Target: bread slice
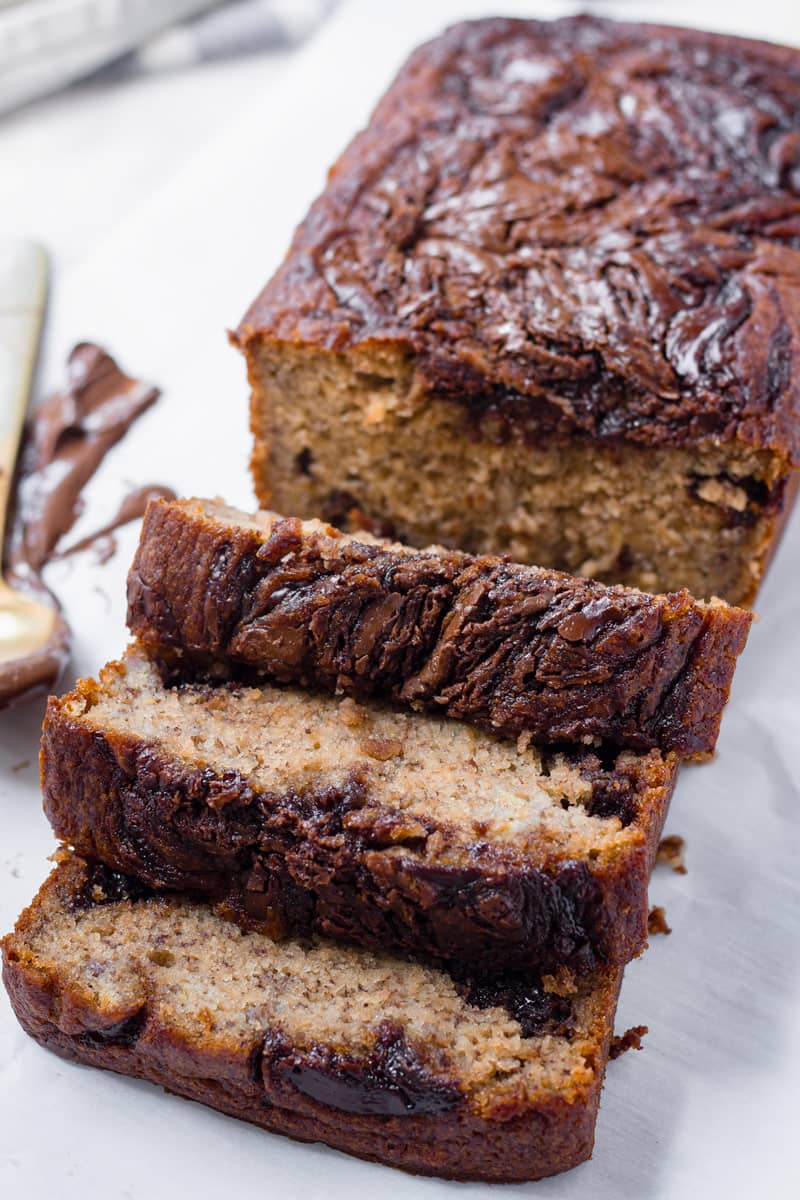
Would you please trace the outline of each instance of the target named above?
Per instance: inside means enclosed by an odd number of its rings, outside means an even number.
[[[423,551],[370,538],[349,536],[319,522],[259,513],[252,517],[208,500],[151,503],[129,579],[129,624],[134,633],[160,655],[168,649],[182,674],[199,665],[242,665],[281,681],[296,682],[358,697],[382,696],[413,708],[442,712],[512,737],[525,731],[541,741],[600,739],[640,749],[655,747],[685,755],[703,755],[713,751],[737,658],[746,640],[751,615],[718,602],[698,603],[686,592],[659,597],[492,558],[433,548]]]
[[[156,666],[134,651],[64,697],[48,701],[41,761],[46,812],[57,836],[86,856],[141,879],[153,887],[192,891],[244,925],[276,936],[317,931],[363,943],[489,967],[590,967],[599,960],[622,965],[643,948],[647,934],[647,882],[675,776],[675,757],[621,752],[604,761],[586,748],[556,752],[502,742],[467,725],[269,685],[163,685]]]
[[[259,503],[301,516],[361,524],[421,546],[433,540],[478,553],[511,553],[514,558],[660,592],[687,586],[695,595],[751,604],[797,491],[800,462],[800,276],[795,140],[800,117],[800,49],[699,31],[577,16],[555,21],[492,19],[460,23],[415,51],[360,132],[328,173],[325,189],[298,229],[286,259],[247,312],[234,338],[246,356],[250,381],[254,481]]]
[[[588,978],[459,984],[441,970],[324,941],[274,943],[261,934],[245,934],[204,907],[176,897],[154,897],[121,876],[67,857],[3,943],[3,976],[17,1017],[30,1036],[66,1058],[139,1077],[270,1130],[305,1141],[319,1141],[357,1156],[424,1174],[490,1181],[524,1181],[566,1170],[590,1156],[621,971],[604,968]]]

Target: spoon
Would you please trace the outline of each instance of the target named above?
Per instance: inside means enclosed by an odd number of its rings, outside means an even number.
[[[38,345],[47,289],[47,260],[44,250],[33,242],[17,239],[0,241],[0,546],[4,541],[16,458],[22,432]],[[17,572],[0,574],[0,707],[24,693],[43,689],[54,681],[64,663],[67,645],[65,624],[43,586]]]

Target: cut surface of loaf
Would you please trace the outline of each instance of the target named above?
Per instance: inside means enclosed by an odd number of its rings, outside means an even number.
[[[204,907],[176,897],[154,897],[126,878],[67,855],[3,944],[4,981],[20,1024],[39,1042],[67,1058],[149,1080],[229,1114],[301,1140],[318,1141],[359,1156],[422,1173],[469,1179],[519,1182],[566,1170],[590,1156],[621,971],[607,968],[588,977],[519,981],[515,988],[457,983],[441,970],[324,941],[276,943],[259,934],[245,934]]]
[[[65,696],[48,702],[41,759],[45,808],[57,836],[85,855],[158,887],[192,891],[244,926],[280,935],[313,931],[483,967],[550,968],[563,964],[586,970],[600,960],[623,964],[642,949],[647,935],[647,881],[675,777],[675,756],[617,752],[604,762],[588,748],[543,752],[523,739],[516,746],[458,722],[269,685],[163,685],[157,666],[136,650]]]
[[[525,732],[546,743],[598,739],[638,749],[657,747],[686,756],[708,754],[714,749],[737,658],[746,641],[751,615],[718,602],[696,602],[686,591],[658,597],[491,557],[476,557],[435,547],[422,551],[365,536],[352,537],[320,522],[260,513],[250,516],[211,500],[155,501],[148,508],[128,585],[130,629],[157,654],[167,652],[179,678],[199,665],[214,678],[242,666],[275,679],[361,697],[379,696],[416,709],[435,710],[511,737]]]
[[[247,312],[234,339],[246,355],[252,391],[253,471],[258,500],[264,507],[382,530],[419,546],[437,540],[474,552],[509,552],[518,559],[662,592],[685,586],[695,594],[751,603],[797,488],[800,459],[800,206],[794,173],[796,131],[800,122],[800,50],[710,33],[581,17],[548,22],[495,19],[461,23],[416,51],[329,175],[325,189],[298,230],[285,262]]]

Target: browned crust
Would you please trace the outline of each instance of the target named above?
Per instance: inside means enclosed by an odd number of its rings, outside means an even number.
[[[691,445],[708,436],[774,450],[787,462],[798,463],[798,273],[784,252],[796,248],[797,201],[791,149],[799,106],[800,53],[793,48],[674,27],[626,24],[584,16],[549,22],[494,19],[460,24],[417,50],[329,175],[328,185],[297,232],[287,259],[245,316],[235,338],[252,360],[259,347],[279,343],[329,349],[390,345],[414,356],[418,375],[434,392],[479,412],[520,404],[542,431],[597,438]],[[540,66],[538,75],[507,82],[502,68],[517,59]],[[736,108],[742,129],[716,129],[711,114]],[[649,105],[659,113],[659,133],[636,115]]]
[[[259,1067],[260,1043],[244,1046],[198,1035],[190,1041],[146,1008],[139,1016],[135,1038],[123,1039],[123,1045],[108,1041],[108,1031],[130,1021],[132,1013],[101,1011],[50,964],[39,962],[26,946],[26,934],[44,918],[57,893],[68,902],[84,882],[83,865],[73,860],[55,871],[30,908],[23,913],[14,932],[3,940],[3,979],[19,1022],[33,1038],[62,1057],[151,1081],[176,1094],[204,1103],[222,1112],[301,1141],[321,1141],[344,1152],[415,1173],[464,1180],[507,1182],[533,1180],[569,1169],[590,1157],[602,1080],[607,1059],[621,972],[609,971],[598,982],[592,1023],[587,1040],[594,1041],[593,1080],[585,1086],[568,1085],[563,1095],[551,1094],[488,1119],[476,1116],[464,1105],[445,1113],[400,1117],[344,1113],[296,1092],[290,1094]]]
[[[764,533],[761,550],[753,577],[750,593],[741,602],[749,607],[755,601],[756,595],[771,565],[781,543],[790,516],[793,510],[800,486],[800,469],[795,469],[786,474],[779,507],[776,511],[764,517]]]
[[[194,768],[161,752],[157,745],[129,736],[94,731],[68,710],[78,696],[90,700],[97,685],[83,680],[74,694],[49,701],[43,734],[41,768],[45,810],[57,836],[84,855],[160,888],[185,890],[215,902],[219,911],[245,927],[278,936],[319,932],[356,942],[494,969],[551,969],[563,963],[584,971],[598,962],[623,964],[642,951],[647,939],[647,884],[675,779],[675,763],[654,752],[638,758],[623,753],[609,770],[590,755],[577,755],[576,767],[589,776],[597,801],[612,814],[624,809],[630,836],[611,853],[598,854],[588,839],[582,855],[567,859],[543,837],[523,852],[512,845],[465,840],[434,815],[414,820],[371,799],[368,781],[354,777],[346,787],[320,785],[300,796],[286,792],[278,779],[273,793],[257,792],[237,773]]]
[[[365,545],[330,527],[317,533],[293,518],[278,518],[268,531],[215,519],[197,502],[155,502],[149,505],[128,584],[128,622],[133,633],[155,650],[222,658],[277,678],[358,696],[386,696],[394,702],[441,712],[511,737],[524,731],[547,743],[596,738],[640,749],[656,746],[689,757],[713,751],[736,663],[752,621],[750,614],[723,604],[698,604],[686,591],[655,597],[493,557],[438,550],[407,552],[389,544]]]

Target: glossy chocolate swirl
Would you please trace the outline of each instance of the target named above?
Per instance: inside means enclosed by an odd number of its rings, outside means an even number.
[[[706,437],[738,440],[800,462],[800,424],[797,420],[800,334],[800,51],[687,30],[576,17],[554,22],[487,20],[458,25],[413,55],[376,111],[369,128],[355,139],[332,172],[328,187],[297,234],[288,258],[246,317],[236,337],[245,346],[263,335],[339,349],[379,338],[413,354],[421,385],[468,406],[477,419],[490,412],[533,433],[621,437],[649,444],[687,444]]]

